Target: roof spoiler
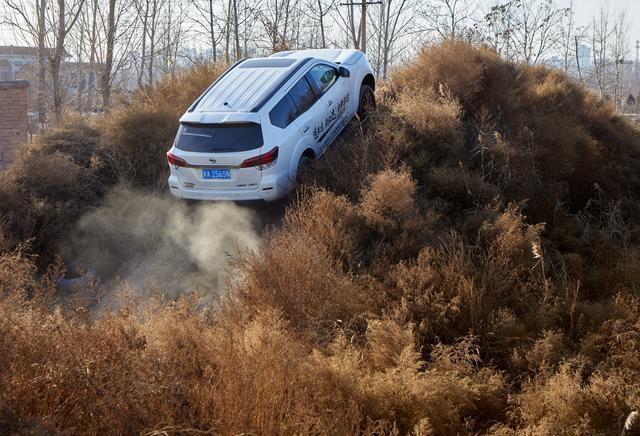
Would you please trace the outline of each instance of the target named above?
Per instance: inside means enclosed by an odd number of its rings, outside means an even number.
[[[240,113],[236,112],[186,112],[180,119],[180,123],[211,124],[245,123],[249,122],[256,123],[260,123],[260,119],[257,113],[245,112]]]

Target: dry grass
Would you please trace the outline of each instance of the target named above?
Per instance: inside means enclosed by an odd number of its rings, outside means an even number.
[[[103,190],[123,178],[154,189],[163,176],[161,166],[142,169],[137,158],[153,156],[168,146],[176,117],[219,69],[204,66],[145,91],[130,106],[117,109],[100,129],[85,126],[48,135],[7,173],[0,195],[0,408],[0,430],[83,433],[208,432],[218,434],[620,434],[626,415],[640,408],[640,312],[639,308],[640,138],[638,132],[562,74],[543,68],[509,64],[490,50],[456,42],[429,47],[386,85],[386,97],[368,128],[355,127],[329,151],[296,201],[289,206],[282,227],[270,231],[256,251],[243,253],[233,261],[228,294],[216,304],[202,304],[195,294],[169,301],[146,290],[125,288],[116,309],[89,310],[80,300],[59,306],[55,283],[61,265],[45,268],[54,256],[52,245],[88,205],[100,203]],[[29,176],[35,167],[47,169],[43,183]],[[33,210],[20,222],[18,211]],[[19,242],[36,236],[31,246]]]

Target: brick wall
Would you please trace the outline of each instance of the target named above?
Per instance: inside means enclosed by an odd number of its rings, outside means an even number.
[[[28,135],[27,100],[28,81],[0,81],[0,171],[4,170],[13,161],[15,154],[15,149],[18,145],[27,141]]]

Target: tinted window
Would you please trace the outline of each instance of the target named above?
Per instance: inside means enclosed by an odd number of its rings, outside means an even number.
[[[297,114],[297,110],[290,95],[288,93],[281,101],[276,104],[269,114],[271,123],[273,125],[281,128],[285,128],[296,118]]]
[[[175,144],[176,148],[184,151],[201,152],[232,152],[253,150],[262,146],[263,142],[262,130],[260,125],[255,123],[203,124],[199,124],[183,123],[179,128]]]
[[[293,100],[298,110],[298,114],[305,112],[308,108],[312,106],[316,98],[314,93],[306,78],[303,77],[289,92],[289,94]]]
[[[320,95],[324,93],[328,89],[335,83],[338,77],[338,74],[335,68],[327,65],[320,64],[315,66],[309,71],[307,75],[312,83],[316,88],[319,92]]]

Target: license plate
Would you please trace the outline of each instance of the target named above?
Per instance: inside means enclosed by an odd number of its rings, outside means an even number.
[[[203,179],[207,180],[214,179],[231,179],[231,174],[229,169],[203,169],[202,172]]]

